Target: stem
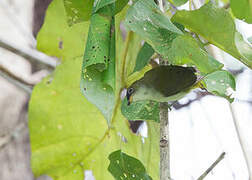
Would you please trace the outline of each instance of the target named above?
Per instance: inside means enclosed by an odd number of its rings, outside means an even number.
[[[5,49],[24,58],[28,60],[34,61],[37,62],[44,64],[50,68],[55,68],[57,63],[57,61],[53,58],[46,55],[38,51],[33,49],[29,49],[21,47],[19,47],[16,45],[12,43],[5,41],[1,39],[0,40],[0,47]]]
[[[122,71],[121,82],[121,87],[124,87],[125,86],[127,81],[126,82],[127,76],[127,64],[129,64],[125,61],[127,61],[128,47],[129,49],[130,40],[132,39],[133,33],[134,32],[130,31],[127,36],[125,44],[126,44],[125,47],[123,54],[122,63],[122,67],[121,71],[122,69],[121,73]]]
[[[249,178],[249,180],[252,180],[252,170],[250,166],[248,154],[250,154],[246,152],[244,143],[243,143],[240,133],[241,131],[237,122],[237,119],[234,112],[232,105],[229,102],[229,106],[233,121],[235,129],[237,134],[238,140],[240,144],[242,151],[246,164],[248,172]]]
[[[209,173],[210,172],[211,172],[216,165],[224,158],[225,154],[225,152],[223,152],[216,160],[201,176],[196,180],[203,180]]]
[[[164,102],[160,103],[160,180],[167,180],[171,179],[170,176],[170,155],[169,150],[170,152],[169,137],[169,130],[168,111],[168,104],[167,102]]]
[[[192,0],[189,0],[189,9],[191,12],[192,8]]]
[[[170,174],[170,153],[169,134],[169,130],[168,111],[168,103],[166,102],[161,102],[160,105],[160,180],[169,180],[171,179]],[[158,0],[160,9],[164,14],[164,4],[163,0]],[[165,64],[165,63],[160,57],[160,64]]]

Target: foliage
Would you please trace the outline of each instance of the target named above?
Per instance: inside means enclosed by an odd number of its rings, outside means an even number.
[[[63,4],[61,0],[54,0],[48,9],[44,25],[38,36],[38,48],[52,56],[61,57],[62,62],[51,76],[46,78],[39,84],[34,89],[29,106],[29,122],[31,146],[32,154],[31,158],[32,170],[36,176],[44,174],[49,175],[55,179],[79,179],[83,180],[84,170],[92,170],[96,179],[112,179],[112,176],[107,170],[109,163],[108,157],[110,153],[118,149],[122,149],[126,153],[138,159],[143,163],[151,177],[158,179],[158,168],[152,168],[158,166],[159,156],[156,152],[158,151],[158,141],[153,141],[159,137],[158,124],[149,122],[148,138],[142,144],[142,138],[132,133],[129,128],[129,124],[119,111],[113,114],[113,128],[108,128],[106,120],[96,107],[89,102],[80,92],[81,69],[82,59],[79,55],[81,54],[87,41],[88,30],[89,22],[84,22],[68,27],[67,22],[59,19],[66,19]],[[118,29],[121,17],[125,14],[126,9],[117,16],[116,28]],[[137,55],[138,49],[129,49],[130,53]],[[120,41],[121,36],[118,32],[116,39]],[[118,55],[124,49],[122,44],[122,50],[118,49]],[[118,78],[116,84],[120,83],[121,78]],[[150,156],[155,159],[150,161]],[[133,36],[132,39],[138,39]],[[62,43],[62,47],[58,45]]]
[[[109,155],[110,164],[108,168],[108,169],[113,175],[115,179],[136,179],[149,180],[153,179],[146,173],[146,170],[142,163],[138,160],[133,157],[129,156],[120,150],[114,152]]]
[[[248,23],[252,23],[252,1],[250,0],[238,0],[240,1],[234,0],[230,0],[231,7],[232,11],[237,18],[243,20]]]
[[[236,58],[249,67],[252,68],[252,47],[244,41],[240,33],[236,31],[234,21],[231,16],[226,10],[218,8],[213,3],[209,2],[197,10],[191,11],[184,11],[186,10],[178,11],[172,18],[172,20],[182,24],[187,28],[194,32],[203,37],[211,43],[230,54]]]
[[[126,178],[133,175],[145,179],[159,179],[159,102],[149,101],[143,101],[135,102],[128,106],[126,100],[121,100],[120,95],[122,90],[141,77],[152,68],[149,64],[151,58],[160,56],[170,64],[192,66],[198,70],[198,75],[204,78],[199,84],[211,93],[233,102],[232,93],[235,88],[235,79],[228,71],[222,70],[223,65],[206,51],[205,44],[198,38],[199,34],[205,40],[230,54],[252,69],[252,48],[235,29],[234,20],[228,11],[218,7],[210,2],[193,11],[178,10],[171,19],[159,10],[153,0],[135,0],[131,6],[127,5],[128,0],[53,0],[48,9],[44,24],[38,36],[38,49],[51,56],[55,56],[61,59],[61,64],[57,66],[53,74],[46,78],[34,88],[29,105],[29,124],[32,156],[31,157],[32,170],[36,176],[46,174],[58,180],[68,179],[75,180],[84,179],[84,170],[92,170],[96,179],[113,179]],[[153,120],[148,122],[148,138],[144,139],[131,131],[128,120]],[[236,8],[235,1],[230,0],[233,15],[250,23],[249,6],[244,12],[240,11],[244,4]],[[188,0],[170,0],[170,2],[177,6],[184,4]],[[127,27],[126,31],[120,27]]]

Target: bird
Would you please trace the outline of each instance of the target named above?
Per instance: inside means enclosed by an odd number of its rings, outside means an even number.
[[[198,83],[199,81],[197,71],[194,67],[188,67],[173,65],[161,65],[154,68],[146,72],[142,78],[136,81],[129,86],[126,93],[127,103],[129,106],[133,102],[145,100],[150,100],[160,102],[165,102],[176,101],[180,99],[193,89],[199,87]]]

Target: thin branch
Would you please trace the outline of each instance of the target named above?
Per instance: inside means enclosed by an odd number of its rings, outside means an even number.
[[[17,87],[23,90],[29,94],[31,94],[32,90],[32,85],[28,83],[19,77],[14,75],[7,70],[1,66],[0,67],[0,76],[7,80],[8,81],[12,84],[13,84]]]
[[[245,149],[245,145],[243,143],[240,133],[241,131],[237,122],[237,119],[234,112],[232,105],[229,102],[229,106],[233,121],[236,132],[238,139],[239,142],[242,150],[243,154],[246,164],[248,172],[249,178],[249,180],[251,180],[252,178],[252,170],[250,165],[249,160],[248,154]]]
[[[215,167],[223,158],[224,160],[225,153],[224,151],[222,154],[221,152],[221,154],[211,166],[196,180],[203,180],[209,173],[210,172],[214,169],[212,168],[216,168]]]
[[[34,49],[29,49],[21,47],[18,46],[10,42],[5,41],[1,39],[0,40],[0,47],[12,52],[13,53],[18,55],[28,60],[34,61],[37,62],[44,64],[50,68],[55,68],[57,64],[57,63],[56,59],[48,56],[43,53],[40,52]]]
[[[189,9],[191,12],[192,8],[192,0],[189,0]]]
[[[160,180],[167,180],[171,179],[170,174],[170,153],[169,134],[169,129],[168,110],[168,104],[167,102],[164,102],[160,103]]]
[[[168,111],[168,107],[169,107],[167,102],[161,102],[160,105],[160,180],[169,180],[171,179],[170,172],[170,151],[169,132],[169,126]],[[164,12],[164,4],[163,0],[159,0],[159,7],[162,12]],[[165,62],[160,58],[159,57],[160,63],[161,64],[165,64]]]

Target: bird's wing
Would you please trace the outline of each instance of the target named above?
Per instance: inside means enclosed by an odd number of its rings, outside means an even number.
[[[144,79],[146,79],[145,83],[147,87],[153,87],[157,91],[164,95],[164,97],[172,96],[173,95],[179,93],[179,92],[189,88],[190,87],[196,82],[197,78],[193,69],[188,67],[174,66],[160,66],[151,70],[146,73]]]

